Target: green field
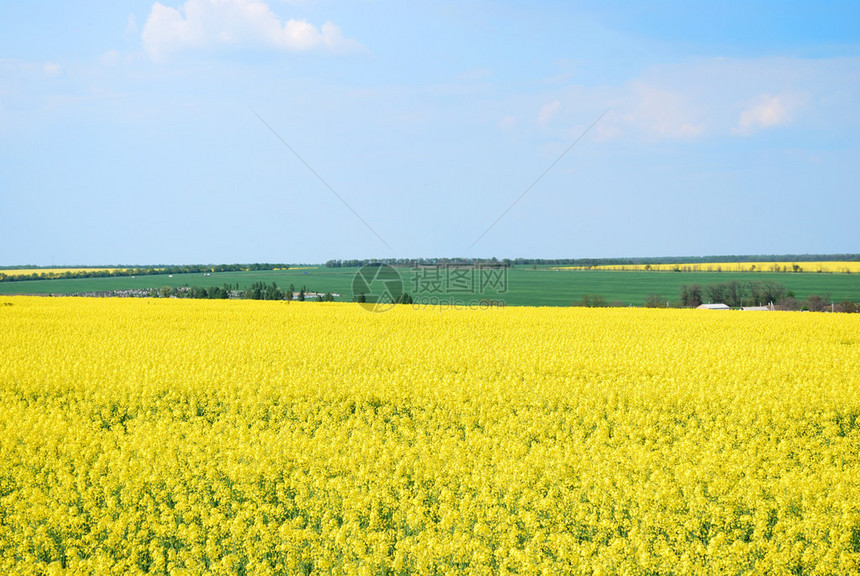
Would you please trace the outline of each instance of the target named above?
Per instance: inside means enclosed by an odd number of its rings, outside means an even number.
[[[796,299],[803,299],[812,294],[827,295],[835,301],[849,300],[860,301],[860,275],[847,274],[716,272],[696,272],[596,271],[584,270],[556,271],[549,268],[519,268],[511,271],[509,277],[511,297],[507,299],[512,306],[526,302],[535,305],[569,305],[579,300],[583,294],[598,294],[610,302],[615,301],[639,306],[650,294],[657,294],[670,301],[677,301],[682,284],[699,284],[703,286],[737,280],[742,283],[771,281],[779,283],[795,293]]]
[[[333,269],[321,268],[305,270],[246,271],[212,273],[208,276],[201,273],[164,275],[125,276],[7,282],[0,282],[0,294],[60,294],[64,295],[90,292],[113,291],[136,289],[158,289],[165,286],[172,287],[193,286],[206,287],[238,284],[240,289],[259,281],[267,283],[276,282],[281,288],[288,288],[292,282],[298,291],[304,284],[311,291],[341,293],[344,297],[340,300],[351,300],[351,279],[356,269]]]
[[[597,294],[609,301],[638,306],[651,294],[658,294],[668,301],[677,301],[681,284],[705,285],[736,280],[742,283],[772,281],[782,284],[800,300],[812,294],[825,295],[837,303],[846,299],[860,303],[860,274],[777,273],[759,272],[690,272],[554,270],[549,267],[520,266],[507,270],[506,291],[478,290],[460,292],[442,291],[438,295],[417,289],[412,268],[399,268],[405,290],[414,296],[436,297],[443,301],[462,303],[485,299],[501,300],[508,305],[567,306],[577,302],[586,294]],[[311,292],[330,292],[340,294],[335,300],[347,301],[352,299],[352,280],[358,268],[320,268],[316,269],[212,273],[209,277],[199,273],[166,275],[22,281],[0,283],[0,294],[76,294],[91,292],[190,286],[206,287],[238,284],[240,289],[254,282],[277,283],[280,288],[288,288],[292,283],[297,291],[304,285]]]

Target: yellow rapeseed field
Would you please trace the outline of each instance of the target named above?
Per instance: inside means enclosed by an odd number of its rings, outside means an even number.
[[[49,278],[59,276],[69,272],[73,273],[123,271],[128,270],[124,268],[18,268],[16,269],[0,269],[0,275],[4,275],[8,277],[37,274]]]
[[[860,273],[860,261],[833,261],[811,262],[803,261],[801,262],[752,262],[653,264],[603,265],[590,267],[574,266],[562,266],[553,268],[560,270],[579,270],[583,269],[612,270],[697,271],[773,272]]]
[[[374,315],[356,305],[277,302],[0,297],[0,574],[328,574],[839,575],[860,574],[860,314],[714,312],[691,310],[514,308],[481,310],[405,307]]]

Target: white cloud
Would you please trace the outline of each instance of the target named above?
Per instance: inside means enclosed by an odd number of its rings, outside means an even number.
[[[456,80],[471,81],[478,81],[485,80],[491,77],[494,74],[490,68],[483,67],[467,70],[456,75]]]
[[[561,109],[561,103],[558,99],[546,104],[541,107],[538,113],[537,121],[542,127],[546,127],[552,119]]]
[[[503,129],[511,129],[516,125],[517,121],[515,116],[511,115],[505,115],[500,119],[499,124]]]
[[[644,129],[653,137],[669,139],[691,139],[703,134],[705,130],[705,125],[699,121],[697,111],[690,98],[685,93],[637,81],[632,84],[632,101],[627,118],[633,123]]]
[[[747,135],[761,129],[787,124],[792,120],[784,97],[765,95],[760,95],[750,106],[741,112],[735,129],[735,133]]]
[[[576,139],[593,120],[606,113],[593,128],[592,136],[601,141],[622,140],[648,142],[671,140],[690,141],[715,133],[714,120],[711,116],[711,101],[701,94],[701,87],[689,87],[683,83],[651,78],[641,78],[617,85],[587,86],[576,84],[542,95],[537,102],[539,109],[537,121],[542,128],[560,131],[565,138]],[[729,126],[734,123],[734,117],[730,117]]]
[[[108,66],[114,66],[118,64],[121,58],[121,56],[119,52],[115,50],[110,50],[99,56],[99,60],[103,65]]]
[[[61,72],[61,68],[59,64],[52,62],[46,62],[43,67],[44,74],[47,76],[58,76]]]
[[[125,32],[128,35],[136,35],[139,31],[134,14],[129,14],[128,17],[127,24]]]
[[[319,29],[306,21],[291,19],[282,24],[278,16],[261,0],[187,0],[184,5],[177,9],[155,2],[143,28],[142,37],[145,49],[153,59],[161,59],[174,52],[185,49],[197,49],[218,46],[254,46],[280,50],[293,51],[325,50],[336,51],[358,46],[357,42],[344,37],[339,27],[331,22],[324,23]]]
[[[762,131],[789,125],[799,130],[814,126],[834,126],[842,122],[854,124],[860,121],[855,103],[860,74],[856,73],[860,59],[726,59],[718,58],[663,64],[646,69],[640,76],[625,83],[598,88],[575,86],[567,89],[560,98],[557,91],[543,98],[559,97],[565,110],[577,109],[589,100],[609,107],[611,111],[595,128],[596,135],[605,140],[694,140],[732,135],[746,136]]]
[[[609,113],[605,119],[605,121],[597,124],[594,129],[595,136],[597,140],[603,142],[617,139],[622,136],[622,132],[619,128],[617,122],[611,122],[613,118],[613,114]]]

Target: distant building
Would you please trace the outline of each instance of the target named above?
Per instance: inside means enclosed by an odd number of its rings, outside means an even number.
[[[697,307],[697,309],[718,310],[730,310],[729,306],[723,303],[717,303],[713,304],[702,304]]]
[[[770,311],[774,310],[773,305],[772,304],[765,306],[752,306],[742,307],[741,310],[746,311]]]

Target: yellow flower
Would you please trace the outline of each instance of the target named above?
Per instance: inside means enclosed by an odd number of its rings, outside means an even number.
[[[238,301],[59,299],[16,297],[0,310],[0,569],[3,573],[174,574],[380,574],[571,574],[854,573],[860,563],[860,316],[812,314],[718,315],[686,310],[514,308],[457,311],[399,306],[383,314],[369,314],[355,305]]]

